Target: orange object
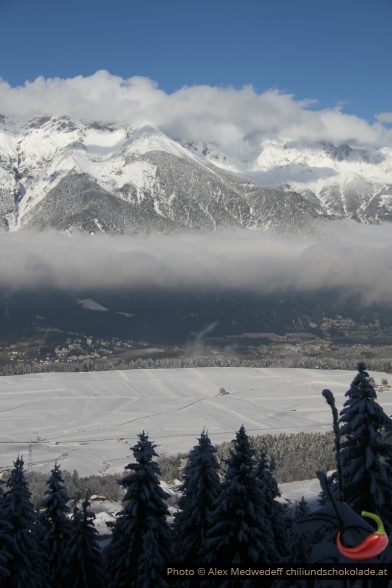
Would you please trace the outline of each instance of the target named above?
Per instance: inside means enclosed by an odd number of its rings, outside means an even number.
[[[377,531],[371,534],[358,546],[349,548],[342,545],[340,538],[340,532],[338,533],[337,540],[337,546],[341,554],[350,559],[361,561],[364,560],[372,559],[380,554],[388,546],[388,536],[387,536],[381,519],[376,515],[370,512],[362,511],[361,515],[370,518],[371,518],[377,522]]]

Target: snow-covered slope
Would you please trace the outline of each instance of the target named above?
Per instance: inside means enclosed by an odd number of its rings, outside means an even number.
[[[392,147],[375,150],[323,143],[304,144],[281,141],[261,140],[259,147],[243,156],[223,151],[208,143],[198,144],[172,139],[155,127],[147,123],[136,128],[97,123],[89,124],[63,117],[42,117],[21,123],[0,116],[0,230],[17,230],[25,226],[52,227],[62,230],[77,228],[92,232],[165,231],[206,228],[213,229],[223,226],[252,227],[302,228],[314,218],[348,216],[364,222],[376,222],[392,219]]]
[[[0,229],[15,230],[26,226],[53,227],[64,231],[74,227],[91,232],[102,231],[118,232],[214,228],[220,226],[300,226],[317,214],[300,195],[273,189],[262,188],[251,182],[214,166],[149,124],[142,125],[137,128],[123,128],[111,125],[85,124],[65,118],[43,117],[19,124],[6,119],[0,120],[0,173],[1,181],[0,204]]]
[[[281,496],[280,501],[289,505],[292,505],[300,501],[303,496],[307,500],[309,510],[314,510],[319,506],[317,502],[321,491],[319,479],[314,478],[309,480],[303,480],[280,484],[279,488],[281,492]]]
[[[0,467],[8,467],[19,453],[27,455],[29,440],[33,441],[33,461],[36,469],[48,471],[56,459],[66,469],[72,471],[75,467],[86,474],[107,471],[121,471],[130,458],[130,449],[138,433],[144,430],[157,442],[159,454],[187,451],[194,445],[201,430],[205,427],[214,443],[231,440],[242,423],[250,434],[310,431],[326,431],[331,429],[331,412],[320,392],[326,387],[334,392],[338,406],[342,406],[345,392],[353,378],[353,372],[297,369],[231,368],[196,368],[192,369],[171,369],[35,374],[0,378],[0,412],[1,448]],[[392,400],[388,392],[379,399],[388,415],[392,411]],[[386,375],[376,372],[371,374],[378,383]],[[228,391],[227,395],[218,394],[221,387]]]
[[[335,145],[324,142],[288,142],[281,140],[264,140],[252,156],[231,158],[213,146],[205,144],[187,144],[188,148],[220,168],[243,176],[258,184],[294,191],[303,195],[323,215],[334,218],[350,217],[362,222],[378,222],[392,219],[392,147],[384,147],[372,150],[368,148],[353,147],[347,144]]]

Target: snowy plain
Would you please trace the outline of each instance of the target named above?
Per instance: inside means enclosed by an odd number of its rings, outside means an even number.
[[[311,431],[328,431],[331,427],[331,412],[320,392],[325,388],[332,389],[339,410],[343,405],[344,395],[355,375],[355,371],[263,368],[238,368],[195,368],[35,374],[16,376],[4,376],[0,378],[0,470],[9,467],[18,454],[22,454],[27,465],[29,457],[29,444],[31,440],[33,466],[37,471],[48,472],[56,459],[63,469],[71,471],[75,468],[83,475],[98,473],[120,472],[131,459],[130,446],[134,445],[138,433],[144,429],[158,445],[157,452],[161,455],[187,451],[194,445],[201,430],[205,427],[214,443],[230,441],[242,423],[250,435],[272,433]],[[392,413],[392,393],[386,392],[377,396],[387,415]],[[377,383],[388,374],[371,372]],[[225,396],[218,393],[222,387],[226,390]]]

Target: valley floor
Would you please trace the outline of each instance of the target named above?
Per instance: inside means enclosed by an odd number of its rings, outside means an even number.
[[[0,418],[1,442],[0,467],[4,469],[9,467],[18,454],[23,454],[27,464],[29,459],[36,470],[49,471],[56,459],[68,472],[77,469],[85,474],[121,471],[130,459],[130,447],[140,431],[145,430],[158,445],[157,452],[161,455],[189,451],[203,427],[207,429],[213,443],[231,440],[242,423],[249,434],[313,431],[325,432],[331,429],[331,412],[320,392],[325,388],[331,389],[335,395],[338,408],[342,406],[345,393],[355,375],[355,371],[270,368],[214,368],[154,369],[100,372],[48,373],[0,377]],[[388,389],[378,396],[387,415],[392,412],[392,393]],[[371,372],[377,385],[388,376],[384,372]]]

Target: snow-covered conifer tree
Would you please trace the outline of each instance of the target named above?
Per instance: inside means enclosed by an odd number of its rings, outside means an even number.
[[[176,561],[183,564],[190,564],[203,563],[206,533],[209,527],[209,520],[212,507],[220,492],[220,481],[218,473],[218,462],[216,456],[216,450],[212,444],[207,433],[203,431],[197,443],[189,453],[188,460],[183,472],[183,483],[180,488],[181,494],[178,504],[180,510],[175,517],[173,533],[174,552]]]
[[[288,545],[289,547],[289,561],[303,564],[311,562],[310,561],[311,544],[305,533],[302,533],[297,527],[297,521],[304,519],[308,514],[309,511],[307,503],[303,495],[301,499],[296,505],[294,515],[294,523],[289,535]]]
[[[221,492],[216,500],[211,517],[211,529],[207,532],[206,551],[206,558],[208,562],[222,565],[268,563],[278,561],[279,557],[274,542],[273,531],[266,510],[266,501],[262,490],[262,486],[256,475],[254,453],[247,435],[242,425],[233,443],[227,463],[227,469]],[[224,580],[221,586],[226,585]]]
[[[11,550],[9,544],[11,540],[10,530],[12,530],[11,524],[7,522],[4,510],[4,501],[3,480],[0,480],[0,587],[10,575],[9,565],[12,558],[12,547]]]
[[[159,465],[153,460],[156,455],[155,446],[144,432],[139,435],[139,440],[132,449],[136,462],[125,467],[132,472],[124,477],[119,481],[125,490],[125,494],[123,499],[124,507],[119,515],[114,529],[111,543],[106,553],[108,581],[108,588],[147,588],[154,586],[163,588],[167,585],[164,576],[164,565],[172,559],[170,530],[166,518],[169,514],[166,503],[167,495],[159,484]],[[145,551],[148,544],[148,552]]]
[[[303,518],[308,515],[309,509],[308,504],[304,496],[302,496],[300,501],[296,504],[295,511],[295,518],[296,520],[302,518]]]
[[[168,585],[163,576],[162,571],[166,562],[164,560],[162,556],[162,550],[160,545],[153,530],[153,524],[149,524],[149,527],[143,537],[143,548],[140,556],[137,574],[137,583],[134,585],[141,588],[167,588]]]
[[[275,467],[274,459],[268,459],[266,451],[263,447],[259,453],[256,474],[261,484],[263,496],[264,496],[265,512],[269,519],[273,533],[275,546],[279,554],[279,562],[286,557],[288,545],[287,544],[288,538],[287,534],[288,524],[288,517],[286,511],[285,506],[276,500],[280,493],[277,482],[273,474]]]
[[[89,509],[90,504],[87,498],[83,501],[81,509],[75,508],[73,514],[73,524],[71,533],[64,554],[65,573],[64,578],[65,583],[68,588],[106,588],[106,583],[104,573],[104,568],[102,552],[97,542],[98,532],[94,525],[95,514]]]
[[[376,400],[376,393],[363,364],[359,363],[358,372],[349,389],[346,393],[347,399],[340,414],[340,460],[342,475],[341,486],[344,499],[358,514],[363,510],[370,511],[381,516],[388,531],[392,531],[392,446],[384,439],[386,427],[390,424],[390,420]]]
[[[43,511],[40,518],[44,531],[45,544],[48,556],[50,572],[53,585],[60,588],[63,586],[67,588],[63,580],[63,576],[65,569],[64,556],[64,552],[70,536],[72,524],[67,515],[69,508],[66,504],[69,500],[62,477],[60,467],[56,463],[47,481],[47,489],[42,503]]]
[[[47,563],[42,547],[37,539],[36,528],[36,518],[33,505],[31,501],[31,494],[24,473],[24,464],[23,459],[19,457],[14,463],[14,467],[6,484],[6,491],[2,500],[2,527],[0,532],[1,550],[4,557],[3,566],[3,576],[1,584],[1,588],[47,588],[51,586],[49,581]]]

